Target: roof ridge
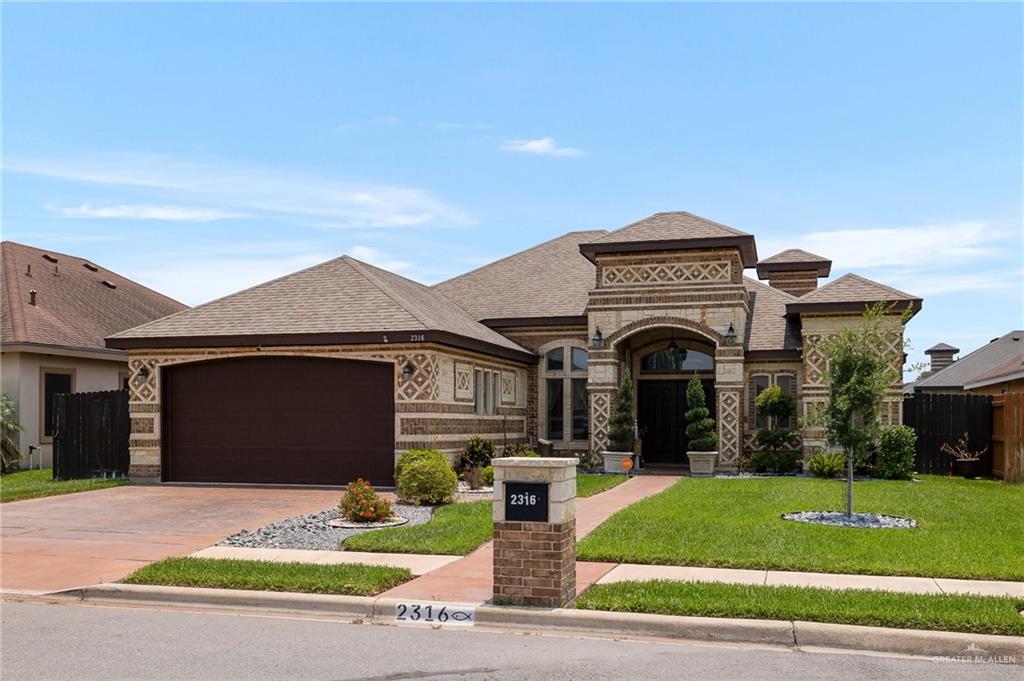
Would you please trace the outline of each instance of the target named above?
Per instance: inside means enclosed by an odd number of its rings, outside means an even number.
[[[0,259],[3,263],[3,269],[4,287],[6,291],[6,301],[10,316],[13,335],[15,341],[28,339],[28,335],[24,317],[24,312],[20,295],[20,285],[18,281],[14,255],[12,249],[4,247],[15,242],[4,241],[0,250]],[[18,295],[14,296],[16,287]]]
[[[346,255],[341,258],[351,267],[366,279],[383,294],[418,321],[427,329],[432,329],[432,325],[414,309],[416,307],[412,305],[400,295],[384,284],[375,272],[367,271],[363,268],[378,269],[368,263],[363,262],[351,256]],[[424,286],[419,283],[397,274],[391,273],[393,275],[417,285]],[[428,290],[430,288],[423,286]]]
[[[685,215],[723,229],[731,233],[735,236],[751,236],[751,234],[727,225],[723,224],[688,211],[658,211],[624,226],[608,231],[605,236],[609,236],[621,232],[653,218],[657,216],[666,215]]]

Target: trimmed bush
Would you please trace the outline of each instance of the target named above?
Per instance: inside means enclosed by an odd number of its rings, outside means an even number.
[[[493,466],[487,466],[482,469],[484,484],[487,486],[493,486],[494,482],[494,475]]]
[[[916,433],[912,428],[902,425],[883,426],[880,430],[880,436],[874,464],[874,473],[877,477],[896,480],[907,480],[911,479],[913,472],[916,438]]]
[[[578,469],[586,472],[602,470],[603,466],[603,459],[595,453],[588,451],[583,452],[577,452],[575,455],[578,461]]]
[[[753,470],[760,473],[769,472],[779,474],[791,473],[801,468],[801,456],[799,451],[792,451],[782,450],[780,451],[756,451],[751,456],[750,465]]]
[[[706,403],[704,389],[700,380],[695,375],[688,383],[686,391],[686,397],[688,409],[685,413],[685,418],[687,423],[686,432],[688,439],[687,450],[698,452],[714,451],[717,445],[717,435],[715,431],[715,421],[710,416],[710,412],[705,405]]]
[[[484,467],[489,466],[495,452],[494,443],[477,436],[471,439],[462,453],[459,464],[459,471],[465,471],[474,467]]]
[[[820,452],[815,454],[809,459],[808,464],[809,469],[815,476],[823,478],[834,478],[839,476],[845,468],[846,463],[845,458],[841,452]]]
[[[528,443],[524,442],[511,444],[505,447],[503,455],[507,457],[520,457],[539,458],[540,454],[533,450]]]
[[[452,502],[458,487],[458,478],[446,460],[433,457],[421,457],[413,460],[404,465],[397,481],[396,493],[400,501],[415,505],[428,505],[447,504]]]
[[[340,503],[340,509],[343,517],[354,522],[365,522],[369,523],[378,522],[391,518],[393,514],[391,503],[378,495],[371,484],[361,478],[349,483],[347,490]]]
[[[633,399],[632,378],[629,370],[625,369],[619,385],[616,399],[609,423],[609,451],[620,452],[632,452],[636,441],[636,437],[633,413]]]
[[[404,467],[413,461],[427,459],[436,459],[442,461],[447,465],[448,463],[447,459],[443,453],[437,450],[431,449],[413,449],[405,452],[400,456],[395,466],[395,475],[396,483],[402,472]]]

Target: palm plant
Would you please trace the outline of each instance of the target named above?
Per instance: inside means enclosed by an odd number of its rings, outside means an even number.
[[[0,397],[0,473],[6,473],[17,468],[20,462],[20,449],[17,435],[22,431],[22,427],[17,421],[16,409],[13,402],[5,392]]]

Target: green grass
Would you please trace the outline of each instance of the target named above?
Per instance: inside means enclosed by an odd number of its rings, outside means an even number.
[[[302,563],[282,563],[266,561],[182,557],[166,559],[138,570],[124,579],[124,583],[233,589],[296,592],[369,596],[378,594],[411,579],[412,575],[409,569],[358,564],[325,565]]]
[[[622,474],[599,475],[593,474],[579,474],[577,477],[577,497],[588,497],[603,492],[616,486],[626,481],[626,476]]]
[[[465,503],[452,504],[438,508],[432,520],[424,524],[369,531],[349,538],[341,545],[344,550],[379,552],[454,555],[466,555],[491,538],[493,531],[490,499]]]
[[[1024,608],[1024,599],[946,594],[928,595],[862,590],[837,590],[814,588],[663,581],[625,582],[594,586],[579,598],[575,606],[582,609],[695,616],[807,621],[1018,636],[1024,635],[1024,618],[1017,613]]]
[[[128,479],[86,479],[62,481],[53,481],[51,469],[35,469],[8,473],[0,477],[0,503],[43,497],[96,490],[128,484]]]
[[[919,481],[863,481],[854,484],[854,510],[910,517],[919,522],[916,529],[864,529],[821,526],[781,520],[781,513],[806,510],[843,510],[845,487],[843,482],[805,478],[685,478],[669,489],[617,513],[577,545],[579,560],[889,575],[903,575],[1024,581],[1024,485],[1006,485],[998,482],[924,476]]]
[[[409,553],[451,555],[467,555],[493,536],[492,503],[489,499],[473,502],[452,504],[439,508],[431,521],[421,525],[388,528],[366,532],[347,539],[342,546],[342,550],[395,553]],[[592,496],[626,481],[625,475],[579,475],[577,479],[577,490],[580,497]]]

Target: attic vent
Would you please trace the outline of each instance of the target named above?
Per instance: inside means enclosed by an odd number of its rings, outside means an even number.
[[[58,262],[58,258],[49,254],[43,254],[43,258],[48,261],[52,263],[56,263]]]
[[[97,266],[87,262],[83,263],[83,265],[86,269],[93,272],[97,272],[98,271],[98,267]]]
[[[112,282],[108,280],[103,280],[102,283],[105,286],[111,289],[116,289],[117,285]]]

